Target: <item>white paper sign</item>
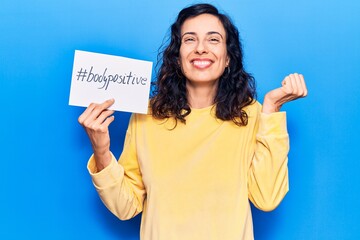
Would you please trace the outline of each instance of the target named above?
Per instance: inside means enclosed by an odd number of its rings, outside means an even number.
[[[110,55],[75,50],[75,54],[72,77],[69,101],[69,105],[86,107],[91,103],[101,103],[111,98],[115,98],[115,103],[110,109],[121,111],[141,113],[147,113],[150,87],[151,83],[152,62]]]

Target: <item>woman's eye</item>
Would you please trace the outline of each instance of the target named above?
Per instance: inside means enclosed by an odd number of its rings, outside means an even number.
[[[186,42],[191,42],[196,40],[193,38],[187,38],[183,41]]]
[[[216,38],[210,38],[210,42],[215,43],[221,42],[220,41],[220,40]]]

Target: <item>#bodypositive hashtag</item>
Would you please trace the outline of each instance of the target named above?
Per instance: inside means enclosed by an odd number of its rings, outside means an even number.
[[[93,65],[88,72],[87,69],[85,69],[81,68],[77,73],[78,73],[76,76],[78,81],[91,83],[89,82],[98,83],[101,85],[97,88],[107,90],[109,86],[110,82],[126,85],[143,85],[145,86],[148,80],[146,77],[137,76],[130,71],[128,74],[111,74],[107,75],[107,68],[105,68],[102,74],[94,73],[93,70]]]

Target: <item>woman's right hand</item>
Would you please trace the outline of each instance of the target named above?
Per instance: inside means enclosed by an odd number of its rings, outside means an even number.
[[[113,110],[107,110],[114,103],[114,99],[110,99],[100,104],[91,103],[87,109],[80,115],[78,119],[79,123],[83,126],[91,142],[94,153],[94,157],[96,162],[97,172],[101,171],[103,169],[108,166],[111,161],[112,157],[110,150],[110,139],[108,127],[114,120]]]

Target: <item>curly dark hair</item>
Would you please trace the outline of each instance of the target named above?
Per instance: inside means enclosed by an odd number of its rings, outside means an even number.
[[[216,108],[216,117],[222,120],[232,120],[237,126],[245,126],[248,122],[248,116],[244,109],[247,106],[253,103],[256,97],[255,82],[254,78],[244,70],[242,47],[239,38],[239,33],[237,29],[226,15],[222,14],[213,6],[209,4],[195,4],[180,11],[176,20],[171,27],[170,43],[158,56],[158,63],[160,67],[157,73],[157,80],[154,86],[150,103],[153,117],[159,119],[165,119],[174,117],[176,121],[179,120],[184,123],[186,122],[185,118],[192,112],[187,99],[186,78],[182,72],[178,62],[181,43],[181,27],[185,20],[195,17],[202,14],[210,14],[218,17],[223,25],[226,32],[226,39],[227,53],[230,61],[228,68],[219,79],[217,91],[214,101]]]

